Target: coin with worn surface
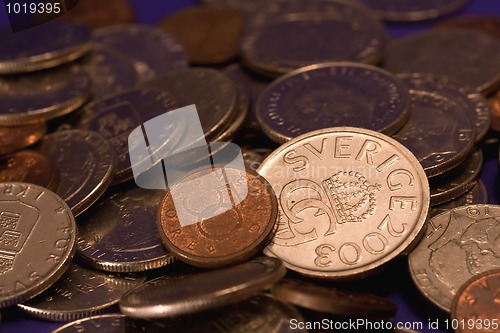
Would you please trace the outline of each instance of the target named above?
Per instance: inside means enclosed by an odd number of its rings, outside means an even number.
[[[114,275],[96,270],[91,269],[73,262],[62,277],[49,288],[39,295],[17,306],[34,317],[55,321],[69,321],[90,316],[95,315],[118,303],[120,297],[128,291],[138,286],[146,280],[147,278],[130,275]]]
[[[488,99],[491,109],[492,116],[491,129],[495,130],[496,131],[500,131],[500,91],[499,91]]]
[[[53,191],[57,189],[60,178],[56,168],[51,160],[47,156],[34,151],[23,151],[0,158],[0,182],[22,182],[35,184],[49,189]]]
[[[364,293],[345,291],[336,288],[321,286],[299,280],[285,279],[272,286],[271,290],[272,294],[278,298],[291,304],[323,313],[329,313],[340,316],[362,318],[379,320],[392,318],[395,314],[398,306],[391,301],[375,295]]]
[[[353,126],[382,132],[388,134],[393,134],[402,127],[410,115],[408,89],[395,77],[390,73],[373,66],[353,63],[330,63],[309,66],[290,73],[275,81],[261,93],[257,107],[257,118],[264,132],[275,142],[283,143],[302,134],[315,130],[338,126]]]
[[[444,311],[449,312],[451,308],[453,298],[459,288],[469,279],[473,276],[491,269],[500,267],[500,250],[498,244],[498,237],[500,230],[500,206],[490,205],[470,205],[462,207],[458,207],[438,215],[429,220],[425,236],[415,249],[410,253],[408,258],[411,276],[415,284],[427,299]]]
[[[437,94],[447,98],[456,103],[462,105],[464,109],[475,122],[475,139],[476,143],[481,141],[486,135],[490,127],[492,115],[491,110],[487,101],[483,96],[472,88],[457,80],[446,77],[433,74],[407,73],[396,75],[401,80],[412,90],[420,91],[424,91]]]
[[[252,170],[256,171],[260,165],[273,151],[273,149],[267,148],[258,148],[246,147],[242,147],[242,151],[243,157],[246,167]]]
[[[50,157],[56,168],[60,177],[59,185],[55,191],[68,205],[71,209],[74,216],[78,215],[84,211],[94,203],[104,192],[110,184],[116,169],[117,159],[112,145],[100,135],[92,131],[76,130],[67,130],[53,133],[44,137],[38,149],[46,155]]]
[[[257,294],[261,291],[269,288],[286,274],[286,269],[281,261],[273,258],[260,257],[244,263],[215,271],[196,274],[179,279],[170,279],[168,275],[147,282],[125,294],[120,300],[120,309],[125,315],[135,318],[160,318],[195,313],[238,302]]]
[[[476,30],[482,31],[490,34],[500,39],[500,19],[497,17],[489,16],[483,16],[479,17],[463,17],[450,19],[440,23],[433,28],[460,28]]]
[[[120,25],[99,29],[94,32],[94,38],[95,42],[105,45],[120,52],[131,60],[141,80],[146,81],[162,74],[173,70],[187,67],[187,55],[184,47],[176,38],[160,29],[142,25]]]
[[[462,206],[478,204],[488,204],[488,194],[486,188],[484,184],[481,180],[477,180],[479,181],[466,193],[455,199],[445,203],[431,207],[429,214],[430,218],[454,208]]]
[[[493,333],[498,332],[500,317],[500,304],[499,300],[500,286],[500,269],[495,269],[483,273],[468,280],[458,291],[453,301],[451,313],[451,319],[456,325],[455,332],[460,333]]]
[[[462,106],[440,95],[421,91],[410,91],[411,101],[411,117],[401,130],[396,133],[393,137],[408,148],[415,156],[423,167],[428,177],[436,176],[451,169],[463,161],[469,154],[474,146],[475,140],[475,128],[470,118],[465,111]]]
[[[45,133],[47,129],[46,123],[43,121],[32,124],[19,126],[9,127],[0,127],[0,155],[4,155],[9,154],[29,146],[35,143],[40,140]]]
[[[165,266],[173,261],[173,257],[164,247],[157,231],[156,220],[156,212],[161,199],[164,195],[164,191],[158,190],[143,189],[138,187],[134,187],[124,191],[114,192],[108,197],[102,199],[97,207],[84,216],[80,224],[77,245],[78,254],[90,265],[102,270],[114,272],[133,272],[149,270]]]
[[[315,131],[293,139],[276,150],[262,163],[258,171],[270,183],[278,197],[278,230],[263,253],[282,259],[288,268],[307,275],[335,279],[344,279],[358,277],[368,274],[397,256],[418,240],[423,228],[429,205],[429,189],[427,179],[421,166],[411,152],[393,139],[377,132],[352,127],[339,127]]]
[[[131,179],[133,176],[129,153],[129,149],[134,149],[128,145],[128,138],[131,132],[146,121],[159,115],[176,108],[176,101],[169,93],[149,88],[138,88],[111,95],[87,105],[84,109],[80,117],[75,123],[76,128],[95,131],[110,142],[113,146],[118,158],[117,169],[111,182],[115,184]],[[165,126],[177,126],[182,132],[182,127],[177,124],[165,124]],[[145,160],[151,157],[145,156]],[[167,130],[168,134],[172,132]],[[166,138],[166,142],[170,138]]]
[[[207,168],[191,173],[171,187],[160,203],[157,220],[160,237],[167,248],[180,260],[196,266],[205,267],[217,267],[241,262],[253,256],[261,250],[272,235],[277,213],[277,206],[275,194],[265,179],[253,171],[240,170],[232,167]]]
[[[431,206],[433,206],[441,204],[451,200],[463,194],[476,185],[483,162],[483,155],[481,150],[477,150],[467,158],[467,159],[451,170],[445,173],[430,179],[429,184],[431,192]]]
[[[227,8],[204,6],[200,7],[191,7],[177,12],[164,18],[159,24],[159,27],[177,37],[183,43],[186,48],[190,62],[195,64],[210,65],[223,63],[234,59],[238,54],[239,39],[243,29],[243,16],[239,11]]]
[[[97,331],[100,333],[123,333],[125,328],[125,324],[126,316],[119,314],[107,314],[101,315],[93,316],[71,322],[62,326],[51,332],[52,333],[94,333]]]
[[[35,29],[30,29],[14,33],[7,27],[0,28],[0,34],[2,37],[2,47],[0,51],[0,74],[10,74],[30,72],[55,67],[74,60],[80,57],[91,50],[92,46],[91,39],[91,32],[86,26],[72,22],[52,21],[39,26]]]
[[[94,29],[100,28],[113,25],[132,23],[136,21],[136,14],[134,8],[129,0],[108,0],[104,1],[98,0],[85,0],[83,1],[79,1],[76,6],[66,13],[62,18],[82,23]]]
[[[0,308],[23,302],[45,290],[61,276],[67,268],[76,250],[76,224],[69,208],[64,201],[48,189],[33,184],[17,182],[1,182],[0,187],[0,283],[2,287],[0,291]]]
[[[382,51],[386,47],[387,37],[383,25],[368,12],[344,2],[328,1],[322,1],[328,8],[315,11],[307,11],[273,16],[271,21],[267,15],[266,23],[258,27],[245,35],[241,43],[242,62],[251,69],[266,76],[276,77],[298,68],[313,64],[336,61],[349,61],[375,64],[380,60]],[[318,43],[318,40],[329,40],[324,43]]]
[[[68,66],[70,65],[29,74],[0,77],[0,104],[2,107],[0,110],[0,126],[14,126],[27,124],[31,124],[61,116],[69,113],[75,110],[84,104],[90,96],[91,81],[88,75],[77,66]]]
[[[478,31],[462,29],[438,29],[414,35],[395,41],[387,48],[383,66],[390,71],[398,73],[429,73],[446,76],[462,82],[486,95],[496,90],[500,82],[500,40],[486,33]]]
[[[362,3],[377,13],[378,16],[387,21],[417,21],[437,18],[454,12],[465,6],[470,0],[410,0],[403,1],[381,0],[361,0]]]

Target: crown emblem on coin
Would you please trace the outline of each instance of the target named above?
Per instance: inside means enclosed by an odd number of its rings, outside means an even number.
[[[358,172],[349,171],[341,171],[322,181],[323,188],[324,188],[337,218],[337,222],[341,224],[350,222],[355,223],[359,223],[366,219],[374,213],[376,206],[375,192],[381,190],[381,184],[377,184],[371,185],[367,179]]]

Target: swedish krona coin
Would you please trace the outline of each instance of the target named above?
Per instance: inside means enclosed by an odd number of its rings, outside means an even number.
[[[315,131],[296,138],[283,145],[271,154],[261,165],[258,172],[269,181],[278,197],[279,210],[277,231],[264,253],[282,259],[288,268],[307,275],[335,279],[343,279],[365,275],[397,256],[419,239],[429,207],[429,186],[424,171],[412,153],[394,140],[380,133],[357,128],[340,127]]]

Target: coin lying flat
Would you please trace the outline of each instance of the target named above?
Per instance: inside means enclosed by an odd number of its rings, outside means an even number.
[[[23,31],[12,33],[8,27],[1,27],[0,32],[2,39],[2,47],[0,51],[0,74],[9,74],[30,72],[55,67],[74,60],[80,57],[91,50],[91,32],[86,26],[73,22],[52,21],[39,26],[35,29],[30,29]]]
[[[485,185],[480,179],[468,192],[457,198],[448,202],[438,205],[431,207],[429,214],[430,218],[454,208],[462,206],[478,204],[488,204],[488,194]]]
[[[80,22],[94,29],[115,25],[122,24],[132,23],[136,21],[136,14],[134,8],[129,0],[108,0],[104,2],[99,0],[87,0],[83,1],[79,1],[75,7],[66,13],[63,18],[73,21]]]
[[[0,272],[0,283],[2,287],[0,294],[0,307],[4,307],[22,302],[40,293],[52,285],[66,270],[76,250],[76,224],[69,208],[64,201],[48,189],[33,184],[14,182],[1,182],[0,187],[0,255],[1,259]]]
[[[232,167],[216,167],[201,170],[190,174],[171,187],[160,203],[157,220],[160,237],[167,248],[180,260],[199,267],[218,267],[241,262],[253,256],[261,250],[269,239],[275,223],[277,210],[276,197],[266,180],[254,172],[242,170]]]
[[[126,316],[119,314],[107,314],[101,315],[93,316],[71,322],[60,327],[51,332],[54,333],[72,333],[95,332],[97,328],[100,333],[123,333],[125,328],[125,324]]]
[[[164,195],[164,191],[158,190],[143,189],[136,187],[123,191],[116,191],[108,197],[102,199],[100,203],[89,214],[85,215],[79,226],[78,245],[78,254],[90,265],[102,270],[114,272],[134,272],[158,268],[173,262],[173,256],[165,249],[157,232],[156,221],[156,212],[161,199]]]
[[[463,83],[486,95],[496,90],[500,80],[500,40],[488,34],[477,31],[462,29],[437,29],[404,38],[394,42],[387,48],[383,66],[391,72],[402,73],[430,73],[447,76]]]
[[[452,307],[451,316],[452,320],[458,323],[455,333],[493,333],[498,331],[498,320],[500,320],[500,304],[498,301],[498,293],[500,290],[500,269],[495,269],[481,274],[470,279],[461,287],[454,299]]]
[[[274,283],[282,278],[285,274],[285,268],[280,260],[272,258],[260,257],[244,263],[215,271],[197,274],[178,279],[170,279],[168,275],[149,281],[125,294],[120,300],[120,310],[129,317],[138,318],[160,318],[194,313],[238,302],[257,294],[262,290],[268,289]]]
[[[110,184],[116,169],[116,156],[112,145],[97,133],[91,131],[75,130],[68,130],[53,133],[44,137],[38,149],[51,158],[59,174],[60,178],[59,185],[55,191],[68,205],[75,216],[79,215],[94,203],[104,192]]]
[[[475,142],[475,128],[470,118],[460,104],[455,103],[447,98],[437,94],[418,91],[410,91],[411,101],[411,116],[407,123],[393,137],[408,148],[417,158],[423,167],[428,177],[436,176],[449,170],[462,162],[470,154]]]
[[[29,146],[35,143],[40,140],[45,133],[47,129],[46,123],[43,121],[33,124],[20,126],[10,127],[0,127],[0,155],[4,155],[9,154]]]
[[[493,205],[471,205],[463,207],[458,207],[433,217],[429,222],[425,236],[415,249],[410,253],[408,258],[412,279],[417,287],[427,299],[444,311],[449,312],[451,308],[453,298],[459,288],[469,279],[473,276],[491,269],[496,268],[500,265],[500,258],[497,240],[500,228],[500,207]]]
[[[270,183],[278,197],[278,229],[264,253],[282,259],[287,267],[300,273],[317,277],[344,279],[366,275],[398,255],[420,238],[429,205],[429,187],[424,171],[411,152],[391,138],[379,133],[357,128],[339,127],[315,131],[293,139],[274,151],[261,165],[258,171]]]
[[[408,90],[399,80],[390,73],[372,66],[353,63],[330,63],[309,66],[290,73],[275,81],[262,92],[258,101],[257,110],[257,118],[264,132],[274,141],[283,143],[302,134],[315,130],[338,126],[353,126],[382,132],[388,134],[393,134],[402,127],[410,115],[408,106],[409,102]]]

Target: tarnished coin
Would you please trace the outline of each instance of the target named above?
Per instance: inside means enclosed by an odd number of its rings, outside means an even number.
[[[483,155],[481,150],[477,150],[467,158],[467,159],[451,170],[429,180],[429,184],[431,192],[431,206],[433,206],[441,204],[451,200],[463,194],[476,185],[483,162]]]
[[[286,270],[281,261],[273,258],[260,257],[244,263],[215,271],[196,274],[180,279],[169,279],[168,275],[147,282],[125,294],[120,300],[120,309],[125,315],[135,318],[161,318],[194,313],[238,302],[257,294],[261,291],[269,288],[286,274]]]
[[[249,147],[247,150],[245,147],[242,147],[242,151],[243,157],[246,167],[252,170],[256,171],[260,165],[273,151],[273,149],[265,148],[253,148]]]
[[[78,320],[68,323],[53,331],[50,333],[91,333],[96,331],[97,329],[99,333],[123,333],[125,328],[125,324],[126,316],[119,314],[107,314],[101,315],[93,316]]]
[[[261,93],[257,107],[257,118],[264,132],[274,141],[283,143],[302,134],[315,130],[338,126],[353,126],[382,132],[386,134],[393,134],[403,126],[410,115],[408,89],[395,77],[390,73],[372,66],[353,63],[329,63],[309,66],[290,73],[275,81]]]
[[[129,275],[114,275],[91,269],[73,262],[62,277],[49,288],[39,295],[18,306],[26,312],[38,318],[55,321],[69,321],[97,314],[110,307],[118,303],[120,297],[128,291],[138,286],[146,280],[146,278]]]
[[[380,0],[361,0],[362,3],[374,11],[383,19],[389,21],[416,21],[432,19],[452,13],[464,7],[470,0],[410,0],[402,1]]]
[[[88,75],[77,66],[65,66],[30,74],[0,77],[0,119],[0,126],[13,126],[37,123],[41,121],[55,118],[69,113],[75,110],[84,104],[90,98],[91,81]]]
[[[429,214],[430,218],[454,208],[462,206],[480,204],[488,204],[488,195],[487,190],[483,182],[480,179],[468,192],[457,198],[448,202],[438,205],[431,207]]]
[[[32,297],[42,292],[55,282],[66,270],[76,250],[76,224],[69,208],[64,201],[48,189],[33,184],[16,182],[1,182],[0,187],[0,259],[0,283],[2,287],[0,291],[0,308],[23,302]]]
[[[136,16],[134,8],[129,0],[108,0],[104,1],[98,0],[86,0],[82,1],[78,1],[77,5],[65,14],[63,18],[74,21],[80,22],[94,29],[100,28],[113,25],[132,23],[136,21]]]
[[[397,76],[400,79],[412,90],[420,91],[424,91],[437,94],[447,98],[454,102],[463,106],[465,110],[475,122],[475,139],[476,143],[481,141],[485,136],[490,128],[492,115],[491,110],[486,99],[472,88],[467,86],[463,83],[446,77],[432,74],[405,73]]]
[[[390,71],[398,73],[429,73],[446,76],[462,82],[486,95],[496,90],[500,81],[500,40],[484,32],[462,29],[438,29],[406,37],[394,42],[387,48],[383,66]]]
[[[0,28],[0,34],[2,37],[2,47],[0,50],[0,74],[9,74],[30,72],[55,67],[60,65],[77,59],[86,53],[90,51],[92,47],[90,30],[85,26],[74,22],[52,21],[39,26],[35,29],[30,29],[14,33],[7,27]]]
[[[498,91],[495,95],[491,96],[488,100],[491,108],[492,117],[491,128],[492,129],[496,131],[500,131],[500,91]]]
[[[94,203],[104,192],[112,181],[116,169],[117,159],[113,146],[106,140],[98,134],[92,131],[74,130],[67,130],[53,133],[44,137],[38,149],[51,158],[57,170],[60,177],[59,185],[55,191],[68,205],[71,209],[74,216],[78,215],[84,211]]]
[[[253,171],[246,171],[231,167],[216,167],[193,172],[171,187],[160,203],[157,220],[159,232],[162,240],[166,247],[180,260],[199,267],[217,267],[241,262],[253,256],[261,250],[272,235],[277,213],[277,206],[275,194],[265,179]]]
[[[494,269],[486,272],[472,278],[463,285],[457,293],[453,301],[451,315],[451,321],[455,324],[454,331],[458,333],[496,333],[500,327],[498,323],[500,320],[500,303],[498,300],[500,289],[500,269]]]
[[[143,122],[176,108],[176,101],[169,93],[150,88],[137,88],[114,94],[90,104],[85,107],[82,114],[75,124],[76,128],[95,131],[103,137],[111,142],[114,148],[118,158],[117,169],[113,178],[112,183],[116,184],[133,178],[129,153],[128,138],[132,130],[143,124]],[[170,124],[170,126],[175,125],[182,131],[183,129],[177,124]],[[145,156],[148,160],[151,156]]]
[[[187,67],[187,56],[184,47],[176,38],[160,29],[142,25],[121,25],[99,29],[94,32],[94,40],[98,43],[108,46],[120,52],[127,57],[131,59],[139,76],[142,81],[146,81],[169,71]]]
[[[223,63],[234,59],[238,54],[239,39],[243,29],[243,16],[239,11],[226,8],[203,6],[201,7],[191,7],[177,12],[164,18],[159,24],[161,28],[179,38],[186,48],[190,62],[196,64],[209,65]]]
[[[135,272],[158,268],[173,262],[173,257],[164,247],[157,231],[156,220],[156,212],[161,199],[164,195],[164,191],[134,187],[125,191],[115,192],[108,197],[103,199],[89,214],[85,215],[79,225],[78,246],[77,250],[79,255],[90,265],[102,270],[114,272]]]
[[[475,128],[470,118],[460,104],[455,103],[447,98],[436,94],[419,91],[410,91],[411,101],[411,117],[401,130],[396,133],[393,137],[408,148],[412,152],[422,165],[428,177],[432,177],[443,173],[451,169],[463,161],[469,154],[474,146],[475,140]]]
[[[395,257],[419,240],[427,214],[430,194],[427,179],[421,166],[411,152],[393,139],[377,132],[356,128],[340,127],[321,130],[305,134],[290,141],[273,152],[261,165],[258,172],[269,181],[278,197],[279,212],[277,232],[263,253],[282,259],[288,268],[310,276],[338,279],[353,278],[368,274]]]
[[[500,18],[491,16],[483,16],[479,17],[463,17],[450,19],[440,23],[433,28],[459,28],[477,30],[485,32],[490,34],[500,39]]]
[[[412,279],[417,287],[427,299],[444,311],[449,312],[451,308],[453,298],[459,288],[473,276],[491,269],[500,267],[500,253],[498,245],[498,238],[500,227],[500,206],[490,205],[470,205],[462,207],[458,207],[433,217],[429,222],[425,236],[415,249],[410,253],[408,258]]]
[[[52,161],[45,155],[32,151],[22,151],[12,155],[6,156],[0,159],[0,182],[19,182],[30,183],[38,185],[54,191],[57,189],[60,177]]]
[[[278,298],[291,304],[316,311],[327,313],[331,313],[338,316],[362,318],[378,320],[392,318],[395,314],[398,306],[391,301],[375,295],[364,293],[345,291],[331,287],[325,287],[302,281],[290,279],[284,279],[271,288],[272,294]]]
[[[383,25],[368,12],[359,7],[340,1],[317,1],[317,10],[304,9],[304,11],[287,10],[280,15],[270,14],[264,14],[265,22],[244,36],[241,46],[241,54],[243,63],[254,71],[270,77],[276,77],[296,69],[313,64],[336,61],[349,61],[375,64],[380,60],[381,54],[387,43],[387,36]],[[319,43],[318,40],[328,40],[327,43]]]
[[[9,154],[29,146],[35,143],[40,140],[45,133],[47,129],[45,121],[41,121],[33,124],[11,127],[0,127],[0,155],[4,155]]]

